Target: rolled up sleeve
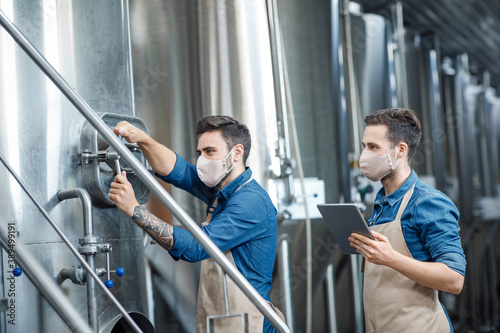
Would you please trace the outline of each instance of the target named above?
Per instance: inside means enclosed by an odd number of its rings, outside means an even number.
[[[176,153],[177,157],[175,166],[169,175],[165,176],[155,173],[156,177],[183,190],[184,190],[206,203],[208,204],[210,200],[208,193],[210,189],[204,185],[204,184],[200,179],[197,173],[196,167],[192,164],[187,162],[184,158]]]
[[[222,252],[232,249],[251,240],[258,238],[260,234],[267,233],[267,225],[263,225],[267,220],[266,207],[264,202],[259,196],[249,192],[237,194],[230,204],[222,211],[214,217],[210,224],[202,227],[202,231],[207,235]],[[207,253],[189,232],[179,228],[174,227],[174,245],[170,253],[174,258],[192,262],[200,261],[210,257]]]
[[[414,216],[414,227],[420,230],[420,234],[425,247],[434,262],[438,262],[446,264],[449,268],[465,276],[466,260],[461,244],[461,239],[459,233],[460,229],[458,221],[459,219],[459,214],[457,209],[451,200],[440,192],[436,192],[421,198],[415,206]]]

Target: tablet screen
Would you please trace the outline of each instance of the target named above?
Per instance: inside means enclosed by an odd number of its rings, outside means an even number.
[[[346,204],[321,204],[317,206],[335,241],[339,244],[340,248],[344,254],[358,254],[355,248],[350,246],[348,238],[351,233],[358,233],[370,238],[373,239],[371,235],[370,230],[367,224],[358,208],[355,204],[350,203]]]

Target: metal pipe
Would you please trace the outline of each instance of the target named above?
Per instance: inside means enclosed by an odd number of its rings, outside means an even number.
[[[431,161],[432,165],[432,173],[436,180],[436,187],[445,193],[447,187],[446,180],[446,167],[444,157],[445,156],[444,149],[442,142],[434,139],[433,135],[443,128],[442,120],[441,83],[440,68],[439,61],[440,57],[438,53],[439,51],[439,42],[437,37],[435,35],[433,42],[433,46],[435,49],[430,50],[427,55],[429,61],[430,81],[427,88],[429,92],[430,103],[427,116],[429,117],[430,133],[432,137],[433,152]]]
[[[99,331],[98,313],[97,306],[97,292],[96,281],[92,278],[88,271],[86,273],[87,296],[88,318],[90,324],[96,333],[100,332]],[[89,265],[94,272],[95,270],[95,255],[91,254],[92,255],[85,255],[86,260]]]
[[[489,315],[491,314],[491,320],[488,324],[490,328],[497,327],[498,319],[498,297],[496,284],[497,282],[496,277],[495,250],[495,245],[494,240],[500,227],[500,221],[494,221],[489,230],[488,236],[484,242],[484,247],[482,253],[484,250],[485,265],[484,263],[485,268],[484,277],[487,281],[483,290],[485,293],[484,299],[486,307],[483,310],[487,323],[490,319]],[[486,301],[490,298],[492,307],[491,312],[487,307],[491,304]]]
[[[386,43],[388,65],[387,69],[387,77],[389,85],[390,107],[394,108],[398,107],[397,92],[397,88],[395,68],[394,51],[394,45],[393,41],[392,30],[389,23],[386,28],[386,35],[387,45]]]
[[[224,301],[225,311],[225,315],[229,315],[230,314],[229,311],[228,299],[227,284],[226,274],[223,274],[222,277],[222,284]]]
[[[332,57],[331,61],[332,65],[332,79],[333,77],[332,87],[339,87],[339,90],[334,89],[332,93],[334,97],[333,104],[338,103],[339,110],[337,122],[338,141],[339,149],[339,163],[341,170],[341,174],[340,179],[342,187],[342,195],[345,202],[352,202],[351,188],[352,186],[349,156],[349,137],[347,131],[348,126],[347,115],[347,105],[345,89],[346,84],[345,82],[343,52],[343,41],[341,29],[340,8],[339,0],[331,0],[331,15]],[[338,67],[334,66],[338,63]],[[338,81],[334,80],[338,77]]]
[[[284,234],[286,235],[281,236],[280,247],[278,254],[279,258],[279,266],[281,281],[282,299],[283,310],[287,324],[292,332],[294,331],[293,308],[290,271],[290,261],[289,244],[288,235]]]
[[[313,303],[312,260],[312,228],[310,216],[308,209],[308,202],[305,190],[303,165],[301,155],[299,142],[295,120],[295,116],[288,73],[288,68],[285,54],[281,53],[281,58],[283,66],[283,74],[285,89],[286,106],[287,105],[285,116],[289,119],[289,139],[292,143],[294,155],[296,160],[296,169],[300,184],[303,199],[303,203],[305,214],[306,250],[306,333],[312,332],[313,311],[312,313]],[[281,44],[282,48],[284,48],[280,25],[276,31],[279,37],[278,39]],[[275,15],[277,15],[277,7],[276,9]]]
[[[489,269],[488,276],[490,277],[491,285],[491,291],[490,289],[492,300],[492,313],[493,315],[492,320],[492,327],[497,327],[500,323],[499,298],[497,290],[497,275],[495,255],[495,246],[491,244],[493,241],[493,236],[489,240],[487,257],[489,262]],[[500,221],[497,221],[496,224],[499,225]],[[499,230],[496,228],[495,233]]]
[[[59,190],[56,195],[59,201],[63,201],[68,199],[79,198],[82,202],[84,225],[84,231],[85,237],[93,237],[93,229],[92,206],[92,202],[91,198],[89,194],[85,189],[79,188],[74,189],[64,190]]]
[[[28,188],[4,158],[0,152],[0,160],[8,170],[42,214],[66,244],[71,251],[80,261],[84,267],[92,276],[110,299],[123,315],[128,323],[129,323],[136,332],[142,333],[142,331],[132,319],[130,316],[118,301],[111,293],[101,280],[98,277],[87,262],[79,253],[77,249],[73,246],[71,242],[53,220],[47,212],[36,199]],[[2,18],[3,13],[0,9],[0,22]]]
[[[336,312],[335,293],[335,285],[334,272],[333,263],[330,263],[327,268],[325,280],[326,286],[327,299],[329,324],[329,333],[338,333],[337,324]]]
[[[41,294],[55,310],[61,318],[68,326],[72,332],[92,333],[92,331],[86,322],[81,317],[79,313],[68,300],[66,296],[47,273],[41,265],[29,252],[21,243],[17,242],[14,244],[15,260],[26,275]],[[3,222],[0,226],[0,244],[6,251],[10,250],[7,233],[2,224],[7,224]]]
[[[353,287],[353,299],[354,307],[355,325],[355,329],[357,333],[362,333],[364,326],[364,321],[362,303],[363,296],[361,288],[362,284],[360,277],[360,268],[358,265],[358,255],[350,255],[351,274]]]
[[[236,284],[264,315],[275,328],[282,332],[290,332],[289,328],[272,308],[235,267],[184,210],[180,207],[160,184],[117,137],[112,131],[81,97],[34,47],[5,15],[0,9],[0,23],[37,65],[60,90],[109,144],[119,153],[121,157],[130,167],[136,171],[138,177],[162,203],[180,222],[183,226],[200,244],[210,256],[214,259]],[[99,284],[108,295],[113,296],[99,279]],[[127,321],[132,325],[137,326],[127,313]],[[89,269],[87,263],[82,259],[84,265]],[[92,271],[93,276],[97,279],[97,275]],[[62,236],[67,239],[61,231]]]
[[[93,231],[92,204],[91,198],[89,194],[85,189],[75,188],[76,189],[64,190],[59,190],[56,195],[61,202],[68,199],[79,198],[82,203],[84,224],[84,234],[86,238],[94,238]],[[88,318],[90,324],[93,328],[95,332],[99,331],[97,303],[97,292],[96,281],[92,279],[90,274],[87,272],[86,276],[87,294]],[[91,270],[95,272],[95,254],[86,254],[85,258],[91,269]]]
[[[398,94],[400,106],[404,108],[409,108],[409,103],[406,66],[405,37],[404,25],[403,16],[403,6],[400,0],[395,3],[391,5],[392,16],[392,23],[395,30],[394,32],[396,39],[398,55],[397,59],[397,68],[398,70],[397,75],[399,87],[399,94]]]
[[[277,154],[280,160],[281,167],[280,178],[284,179],[285,191],[285,201],[290,204],[294,201],[295,195],[294,179],[291,161],[292,160],[290,142],[290,138],[286,98],[287,92],[285,78],[286,71],[283,53],[284,53],[278,13],[277,0],[268,0],[267,2],[271,47],[271,51],[273,66],[273,74],[275,91],[276,113],[278,121],[278,143]]]
[[[346,91],[348,96],[349,106],[348,110],[350,110],[352,125],[353,154],[352,159],[357,160],[362,152],[360,152],[361,146],[361,132],[360,109],[358,103],[357,89],[355,80],[356,80],[354,69],[354,63],[352,45],[353,46],[349,7],[349,0],[343,0],[339,3],[341,4],[340,13],[344,36],[342,46],[344,54],[343,59],[346,72],[344,75],[344,79],[347,87]],[[353,161],[349,161],[350,164]]]

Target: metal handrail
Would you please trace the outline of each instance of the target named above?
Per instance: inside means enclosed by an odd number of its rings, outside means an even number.
[[[92,109],[68,84],[63,78],[37,50],[7,17],[0,9],[0,23],[4,28],[35,63],[70,101],[99,133],[120,155],[123,160],[134,170],[141,181],[180,222],[183,226],[200,244],[204,249],[233,281],[268,320],[276,328],[281,332],[290,333],[289,329],[285,323],[264,299],[244,277],[234,265],[230,262],[213,242],[178,204],[170,195],[155,179],[145,167],[137,159],[96,113]],[[102,281],[98,280],[100,286]]]

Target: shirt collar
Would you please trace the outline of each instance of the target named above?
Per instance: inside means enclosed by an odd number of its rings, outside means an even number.
[[[227,185],[217,193],[217,197],[224,197],[227,201],[243,184],[249,180],[252,175],[252,170],[248,167],[246,167],[246,170],[240,175],[230,183]]]
[[[387,201],[390,206],[393,206],[403,198],[404,196],[418,180],[418,177],[414,170],[412,170],[410,175],[400,187],[393,193],[388,196],[385,196],[385,190],[383,186],[377,194],[375,203],[381,204],[383,201]]]

